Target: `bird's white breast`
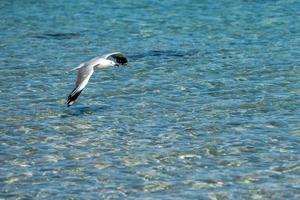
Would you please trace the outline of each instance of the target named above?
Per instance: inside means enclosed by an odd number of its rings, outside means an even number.
[[[111,67],[110,62],[110,61],[106,59],[102,58],[98,58],[100,59],[95,60],[93,64],[94,65],[96,70],[98,70],[109,67],[110,65]]]

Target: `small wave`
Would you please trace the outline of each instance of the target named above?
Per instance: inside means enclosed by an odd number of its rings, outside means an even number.
[[[71,39],[77,37],[81,36],[80,35],[79,33],[44,33],[46,34],[37,35],[33,36],[33,38],[44,39],[55,39],[60,40]]]

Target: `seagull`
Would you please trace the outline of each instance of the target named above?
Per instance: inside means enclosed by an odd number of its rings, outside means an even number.
[[[127,64],[127,59],[122,52],[115,52],[111,53],[96,57],[86,62],[82,63],[75,68],[70,71],[77,70],[77,78],[76,82],[75,87],[68,97],[67,102],[68,107],[72,105],[81,93],[82,91],[86,86],[90,78],[94,71],[95,70],[100,70],[105,68]],[[109,60],[112,59],[114,60]]]

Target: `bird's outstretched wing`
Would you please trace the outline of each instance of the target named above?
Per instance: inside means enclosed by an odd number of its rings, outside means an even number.
[[[106,54],[102,56],[103,58],[108,59],[109,57],[113,57],[111,58],[115,59],[116,62],[122,65],[127,64],[128,61],[124,54],[120,52],[114,52],[112,53]]]
[[[68,97],[67,104],[69,106],[71,106],[75,101],[78,97],[87,84],[90,78],[94,71],[94,69],[92,65],[86,65],[79,68],[78,68],[76,84],[75,86],[76,86],[73,90]]]
[[[87,63],[82,63],[80,64],[76,67],[70,70],[71,71],[73,71],[81,68],[85,66],[86,64]]]

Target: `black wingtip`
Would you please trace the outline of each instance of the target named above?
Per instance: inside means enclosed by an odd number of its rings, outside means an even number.
[[[128,63],[128,61],[126,57],[122,54],[120,53],[121,54],[116,54],[111,56],[116,60],[117,63],[123,65]]]
[[[74,89],[68,97],[67,103],[66,101],[68,107],[70,107],[75,101],[78,97],[82,91],[83,90],[78,91],[74,93],[75,89]]]
[[[126,65],[128,62],[127,58],[125,57],[117,57],[116,59],[117,63],[121,64],[122,65]]]

